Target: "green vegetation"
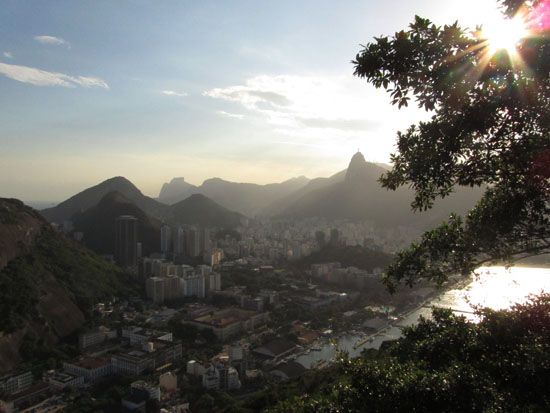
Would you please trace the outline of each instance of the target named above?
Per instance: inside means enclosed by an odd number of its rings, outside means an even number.
[[[384,268],[391,263],[393,257],[389,254],[382,252],[359,246],[348,246],[336,247],[326,246],[324,248],[305,257],[295,263],[300,268],[308,268],[315,263],[336,261],[341,263],[343,267],[353,266],[364,270],[371,271],[377,267]]]
[[[264,273],[246,268],[232,269],[223,273],[223,287],[226,288],[234,286],[246,286],[246,292],[250,294],[258,293],[262,289],[269,289],[280,290],[282,285],[285,281],[284,277],[280,272]]]
[[[425,19],[417,17],[408,29],[389,37],[380,37],[364,47],[355,60],[355,75],[389,91],[394,105],[407,106],[413,97],[421,107],[434,113],[429,121],[421,122],[398,134],[398,152],[392,156],[393,169],[381,178],[382,186],[394,190],[407,185],[417,193],[411,206],[415,210],[430,209],[437,198],[448,197],[458,186],[485,187],[484,196],[465,218],[453,214],[447,222],[427,233],[408,249],[399,253],[387,270],[386,285],[393,292],[402,281],[412,287],[421,277],[442,285],[452,273],[468,274],[481,263],[508,262],[550,251],[550,126],[548,109],[550,105],[549,37],[547,32],[535,32],[518,42],[516,57],[503,50],[491,53],[479,30],[469,33],[456,24],[440,27]],[[434,310],[432,320],[421,320],[418,325],[405,329],[403,338],[353,360],[342,354],[332,385],[284,400],[270,411],[280,412],[550,412],[550,295],[543,294],[505,311],[478,310],[479,323],[470,322],[448,310]],[[528,15],[543,9],[544,1],[501,0],[500,5],[509,19],[520,10]],[[268,408],[273,398],[257,408]]]
[[[421,275],[441,284],[452,273],[467,273],[484,262],[510,262],[528,256],[543,254],[550,250],[550,129],[549,114],[550,100],[549,39],[547,28],[531,24],[532,35],[522,39],[516,47],[517,57],[503,49],[493,53],[478,29],[472,33],[455,24],[440,27],[426,19],[417,17],[407,30],[403,30],[390,37],[383,36],[366,45],[355,59],[355,75],[390,92],[393,105],[406,106],[414,96],[419,106],[434,113],[429,121],[419,123],[398,134],[397,153],[392,156],[393,169],[381,178],[382,186],[394,190],[405,185],[415,189],[416,195],[411,207],[417,211],[431,208],[436,198],[446,197],[458,186],[487,186],[483,197],[464,219],[454,214],[446,223],[424,235],[421,240],[399,254],[395,263],[389,268],[386,282],[391,289],[402,281],[412,285]],[[529,18],[543,18],[545,1],[500,0],[500,4],[508,19],[520,10]]]
[[[81,310],[86,313],[91,310],[92,303],[111,297],[122,297],[136,294],[136,290],[126,274],[116,267],[49,228],[45,227],[28,252],[11,261],[0,273],[0,313],[2,317],[0,321],[0,331],[9,332],[21,327],[25,321],[38,316],[38,310],[36,306],[41,294],[41,285],[45,282],[56,282],[61,284]]]
[[[453,315],[449,310],[433,310],[433,320],[422,320],[418,325],[405,329],[404,337],[378,352],[373,351],[355,360],[342,356],[338,364],[340,369],[329,389],[314,388],[310,393],[280,402],[272,412],[363,412],[367,406],[372,412],[541,412],[550,410],[550,396],[546,390],[550,379],[550,295],[546,294],[505,311],[479,310],[480,323],[469,322],[464,317]]]
[[[35,249],[37,260],[43,262],[46,269],[56,276],[75,297],[77,303],[85,311],[91,303],[113,297],[122,298],[138,294],[138,290],[130,280],[130,276],[114,265],[104,260],[88,250],[50,231],[46,231]]]
[[[176,316],[169,321],[166,326],[166,329],[172,333],[175,339],[181,340],[187,359],[207,360],[222,351],[222,346],[220,342],[211,330],[205,329],[199,329],[192,325],[182,324],[182,316]]]

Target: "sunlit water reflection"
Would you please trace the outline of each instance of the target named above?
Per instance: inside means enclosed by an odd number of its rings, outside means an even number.
[[[336,346],[328,343],[322,346],[320,351],[313,351],[295,358],[298,362],[309,368],[321,361],[331,361],[336,354],[338,348],[348,352],[351,357],[358,356],[363,349],[370,348],[379,348],[383,341],[400,338],[402,327],[416,324],[421,316],[430,317],[432,306],[449,308],[475,322],[477,317],[472,313],[475,307],[488,307],[496,310],[509,308],[516,303],[523,303],[528,299],[529,295],[550,292],[550,268],[540,268],[514,267],[508,269],[501,267],[480,267],[472,277],[472,281],[462,288],[449,290],[432,299],[423,307],[417,309],[404,316],[401,320],[361,345],[356,344],[364,341],[364,337],[356,335],[346,335],[339,338]]]

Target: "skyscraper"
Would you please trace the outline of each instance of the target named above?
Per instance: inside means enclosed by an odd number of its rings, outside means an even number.
[[[201,254],[206,252],[210,252],[211,248],[210,241],[210,231],[208,228],[204,228],[199,231],[200,235],[199,234],[200,241],[200,245],[199,249],[200,249],[199,253]]]
[[[171,243],[172,239],[171,234],[171,228],[167,225],[162,225],[161,230],[161,246],[160,244],[161,253],[165,255],[166,256],[171,250]]]
[[[115,259],[117,264],[123,268],[132,272],[137,273],[137,227],[138,221],[134,216],[126,215],[122,215],[115,219]]]
[[[190,257],[195,257],[199,256],[201,252],[200,249],[200,240],[199,231],[195,228],[189,228],[186,232],[186,255]]]
[[[174,234],[174,244],[173,242],[174,248],[173,248],[175,256],[181,256],[185,255],[186,238],[185,240],[186,234],[184,228],[180,227],[178,227]]]

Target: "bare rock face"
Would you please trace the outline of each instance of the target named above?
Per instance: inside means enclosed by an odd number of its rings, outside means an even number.
[[[188,196],[198,191],[194,185],[190,184],[185,181],[184,177],[175,177],[169,183],[164,183],[162,187],[158,197],[159,201],[164,202],[168,204],[172,204],[184,199]]]

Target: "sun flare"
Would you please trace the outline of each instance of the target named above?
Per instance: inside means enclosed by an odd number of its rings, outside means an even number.
[[[526,23],[523,18],[517,16],[511,19],[502,19],[496,20],[484,27],[482,32],[483,36],[486,40],[488,49],[491,54],[503,50],[507,51],[511,55],[515,54],[517,46],[520,40],[524,38],[528,35],[528,31]]]

